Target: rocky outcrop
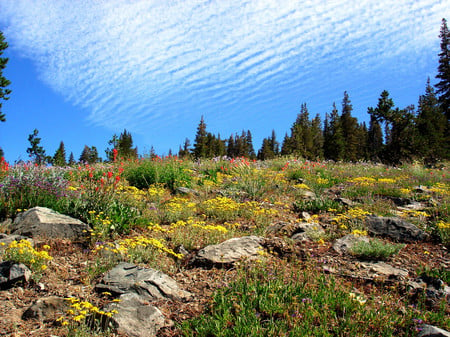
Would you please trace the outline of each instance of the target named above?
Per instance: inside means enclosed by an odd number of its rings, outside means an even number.
[[[14,221],[11,227],[12,234],[21,235],[29,237],[54,238],[69,239],[75,241],[79,240],[85,236],[89,226],[81,221],[59,213],[44,207],[34,207],[25,212],[18,215]]]
[[[30,270],[24,264],[13,261],[5,261],[0,263],[0,290],[8,289],[18,284],[28,282],[30,279],[32,274]]]
[[[103,310],[110,312],[115,309],[118,312],[110,318],[110,319],[115,331],[121,334],[132,337],[151,337],[156,336],[158,331],[162,328],[174,324],[170,321],[167,321],[159,309],[142,299],[143,298],[135,293],[127,293],[120,296],[120,302],[114,302],[107,305]]]
[[[64,298],[56,296],[51,296],[43,298],[36,300],[23,314],[21,318],[25,320],[34,319],[42,321],[47,320],[54,319],[62,315],[68,306],[67,302]]]
[[[210,267],[214,266],[221,267],[230,266],[242,259],[256,257],[263,249],[262,244],[264,239],[256,236],[245,236],[247,237],[233,238],[218,244],[208,246],[199,251],[193,260],[192,264]]]
[[[428,239],[429,235],[425,232],[414,225],[401,219],[393,217],[386,217],[368,216],[365,221],[366,226],[368,231],[373,234],[389,238],[399,242],[406,242],[423,241]]]
[[[114,268],[105,274],[101,282],[95,287],[98,292],[110,292],[118,296],[128,293],[134,293],[144,300],[153,300],[165,298],[176,300],[186,300],[191,297],[191,294],[179,288],[175,280],[163,273],[153,269],[140,267],[130,263],[123,262],[119,264]]]

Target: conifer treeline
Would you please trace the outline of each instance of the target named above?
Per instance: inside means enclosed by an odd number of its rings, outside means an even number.
[[[326,113],[324,124],[318,114],[311,119],[306,103],[302,104],[298,115],[290,130],[285,136],[280,147],[273,130],[271,136],[263,139],[257,158],[262,160],[271,159],[280,155],[292,155],[312,160],[323,159],[339,161],[355,161],[362,160],[381,161],[392,164],[419,159],[429,162],[450,158],[446,135],[446,126],[448,122],[441,108],[433,88],[428,80],[424,96],[420,96],[417,110],[412,105],[402,109],[396,108],[387,91],[381,93],[377,106],[368,108],[370,122],[368,128],[364,122],[360,123],[352,114],[353,108],[348,93],[344,92],[342,103],[341,114],[333,102],[331,113]],[[180,156],[191,155],[195,158],[209,158],[226,155],[230,157],[241,156],[255,158],[250,131],[242,132],[241,136],[233,135],[227,140],[222,140],[206,131],[206,124],[202,116],[198,127],[193,149],[189,152],[189,140],[185,141],[185,147],[178,152]]]

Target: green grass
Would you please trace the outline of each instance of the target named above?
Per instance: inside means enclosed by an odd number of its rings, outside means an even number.
[[[381,240],[377,239],[370,239],[369,242],[365,242],[361,241],[355,244],[350,250],[352,254],[361,259],[370,260],[388,260],[392,256],[398,253],[404,246],[403,244],[386,243]]]

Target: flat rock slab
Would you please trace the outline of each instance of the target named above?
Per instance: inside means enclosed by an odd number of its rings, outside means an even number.
[[[42,321],[47,320],[52,320],[64,314],[64,313],[68,306],[67,302],[64,298],[56,296],[52,296],[43,298],[36,300],[23,314],[21,318],[25,320],[34,319]]]
[[[349,253],[353,247],[354,246],[359,243],[362,242],[368,243],[369,242],[369,238],[365,236],[358,236],[351,234],[349,234],[345,236],[336,240],[333,244],[333,249],[340,254]]]
[[[450,337],[450,332],[447,331],[434,326],[424,324],[421,328],[421,330],[418,334],[417,336],[420,337]]]
[[[263,238],[255,236],[247,236],[243,237],[230,239],[219,244],[208,246],[199,251],[194,259],[193,264],[207,266],[207,267],[232,265],[238,261],[245,258],[249,258],[257,256],[259,252],[263,251],[262,245],[264,241]]]
[[[370,274],[371,273],[376,274],[372,276],[381,276],[386,277],[392,279],[406,278],[408,275],[408,271],[406,270],[393,267],[390,265],[383,262],[370,263],[368,262],[366,263],[360,263],[361,267],[368,270]]]
[[[147,302],[143,301],[141,297],[133,293],[128,293],[120,296],[120,302],[108,304],[103,310],[109,312],[116,309],[118,313],[115,314],[110,318],[112,325],[117,332],[124,335],[132,337],[151,337],[156,336],[159,330],[163,327],[169,326],[173,324],[171,321],[167,321],[159,309],[153,306]]]
[[[401,219],[393,217],[387,217],[367,216],[365,223],[368,231],[373,234],[390,238],[399,242],[406,242],[423,241],[429,239],[429,234],[428,234],[414,225]]]
[[[0,289],[8,289],[14,287],[16,284],[28,282],[32,274],[29,268],[24,265],[24,264],[13,261],[5,261],[0,263]]]
[[[180,289],[176,281],[167,275],[157,270],[137,266],[129,263],[124,262],[119,264],[111,270],[105,274],[101,282],[94,288],[99,292],[107,291],[119,295],[127,293],[135,293],[144,300],[153,300],[167,298],[175,300],[188,300],[192,295],[188,292]]]
[[[11,229],[13,234],[21,235],[29,237],[54,238],[68,239],[73,240],[78,240],[86,236],[86,232],[89,228],[89,226],[81,221],[59,213],[44,207],[34,207],[25,212],[18,215],[14,221]]]

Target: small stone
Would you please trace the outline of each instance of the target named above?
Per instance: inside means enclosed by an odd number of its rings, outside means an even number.
[[[42,298],[36,301],[23,313],[22,318],[25,320],[34,319],[42,321],[52,319],[54,319],[63,314],[68,305],[64,298],[56,296],[49,296],[51,297]]]

